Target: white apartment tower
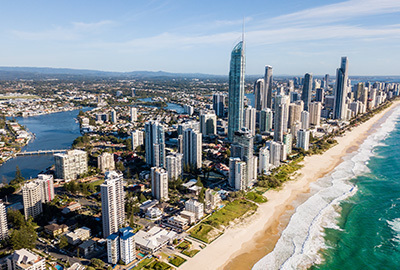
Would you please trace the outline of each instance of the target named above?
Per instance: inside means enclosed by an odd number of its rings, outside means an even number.
[[[41,186],[36,182],[28,182],[23,186],[22,191],[23,198],[24,210],[25,219],[27,219],[31,216],[34,218],[41,214],[43,212],[42,203],[42,193]]]
[[[54,199],[54,186],[53,175],[39,174],[37,180],[35,180],[39,185],[41,190],[42,200],[43,203],[46,203]]]
[[[88,172],[87,158],[87,154],[85,151],[77,150],[70,150],[65,153],[54,154],[55,164],[55,170],[56,178],[63,179],[66,181],[74,180],[81,174]]]
[[[130,110],[130,114],[131,122],[136,122],[137,120],[137,108],[133,107],[131,107]]]
[[[175,180],[182,176],[183,166],[183,154],[177,153],[173,153],[175,154],[171,154],[166,157],[166,167],[168,174],[168,179],[172,180],[175,179]]]
[[[240,160],[242,159],[238,158],[231,157],[229,160],[229,185],[237,190],[242,190],[246,189],[247,185],[246,186],[247,180],[247,175],[246,162]]]
[[[262,174],[266,174],[269,170],[269,165],[270,157],[268,148],[266,146],[261,148],[260,147],[259,154],[259,173]]]
[[[168,200],[168,175],[167,171],[162,168],[158,167],[152,167],[151,170],[151,183],[152,195],[155,199],[160,200],[164,200],[164,201]]]
[[[244,125],[250,132],[252,136],[255,136],[256,132],[256,109],[250,106],[246,108],[244,112]]]
[[[195,214],[196,219],[200,219],[203,217],[204,213],[204,205],[198,201],[197,200],[189,199],[189,200],[185,202],[185,210],[186,210]]]
[[[110,171],[115,170],[115,166],[114,155],[111,153],[105,152],[103,153],[97,157],[98,167],[101,172],[101,173],[105,173],[106,171]]]
[[[184,166],[187,166],[192,167],[197,169],[202,167],[202,133],[200,133],[193,129],[185,129],[183,135],[183,146],[184,162]]]
[[[310,135],[310,131],[302,129],[298,131],[297,140],[297,145],[295,145],[299,148],[303,148],[306,151],[310,150],[309,149],[309,143]]]
[[[321,102],[312,102],[310,105],[310,124],[317,127],[320,126],[320,122],[322,106]]]
[[[143,145],[144,143],[144,132],[140,130],[133,130],[131,134],[132,146],[132,150],[135,151],[135,149],[139,146]]]
[[[203,136],[207,136],[214,135],[216,134],[217,126],[217,117],[215,113],[213,112],[201,112],[200,115],[200,132],[201,132]]]
[[[8,227],[6,209],[4,204],[0,199],[0,241],[5,240],[8,236]]]
[[[105,179],[104,183],[100,186],[101,190],[102,214],[103,236],[105,238],[114,233],[124,224],[125,216],[124,200],[125,198],[123,183],[123,178],[122,174],[115,171],[108,171],[105,175]]]

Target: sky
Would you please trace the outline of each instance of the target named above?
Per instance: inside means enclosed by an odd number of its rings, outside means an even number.
[[[188,0],[115,0],[111,1],[95,0],[78,1],[74,0],[37,0],[33,1],[21,0],[10,1],[2,0],[0,12],[0,66],[47,67],[89,69],[108,71],[161,71],[184,73],[229,74],[230,51],[241,38],[244,20],[246,52],[246,74],[252,75],[263,74],[265,65],[273,65],[274,75],[300,75],[310,72],[316,75],[334,74],[342,56],[349,57],[349,75],[400,75],[400,0],[355,0],[343,1],[323,0],[282,1],[260,0],[245,1],[209,0],[196,1]]]

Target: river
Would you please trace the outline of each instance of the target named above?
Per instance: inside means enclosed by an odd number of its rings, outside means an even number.
[[[79,125],[76,120],[79,110],[74,110],[72,111],[62,112],[25,118],[17,117],[16,119],[19,123],[27,128],[27,130],[35,134],[35,138],[31,140],[29,144],[22,149],[22,151],[48,150],[53,149],[69,149],[73,143],[74,139],[81,135]],[[37,177],[37,174],[54,164],[54,159],[52,154],[47,155],[19,156],[4,163],[0,168],[0,178],[4,183],[4,178],[8,182],[15,177],[16,166],[19,166],[23,177],[27,179]],[[91,110],[89,108],[84,108],[83,111]]]

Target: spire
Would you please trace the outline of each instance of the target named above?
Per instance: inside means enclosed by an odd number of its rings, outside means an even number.
[[[243,17],[242,32],[242,41],[244,44],[244,40],[245,26],[245,17]]]

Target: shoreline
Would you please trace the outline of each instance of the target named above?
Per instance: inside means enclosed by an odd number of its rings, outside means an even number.
[[[367,121],[348,131],[342,136],[336,137],[338,144],[329,149],[321,155],[308,156],[303,160],[304,167],[299,170],[296,180],[286,182],[282,187],[277,190],[269,190],[264,195],[268,198],[268,202],[260,205],[257,211],[251,218],[230,228],[218,239],[209,245],[193,258],[187,261],[180,269],[251,269],[253,265],[274,249],[276,243],[280,237],[281,233],[288,223],[297,206],[308,199],[311,195],[309,185],[320,178],[328,174],[343,161],[343,158],[348,154],[358,150],[359,146],[371,133],[379,122],[391,111],[400,105],[400,101],[394,101],[392,105],[375,115]]]

